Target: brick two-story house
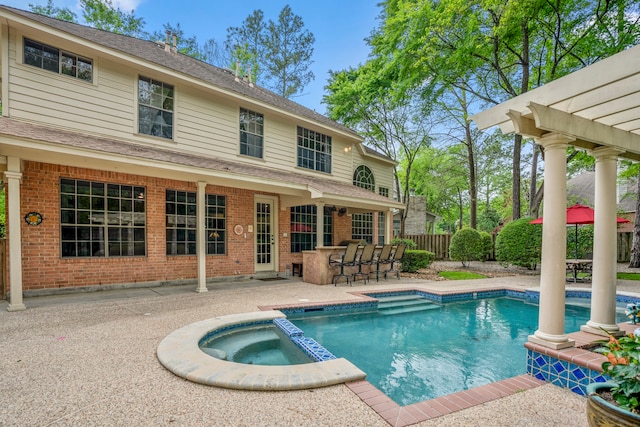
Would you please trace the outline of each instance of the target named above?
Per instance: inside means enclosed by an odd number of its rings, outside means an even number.
[[[0,55],[2,114],[0,118],[0,154],[6,191],[7,215],[9,311],[23,309],[22,294],[118,285],[193,282],[199,291],[206,291],[206,280],[276,274],[302,259],[302,251],[354,238],[378,243],[391,237],[392,209],[402,206],[391,199],[394,161],[362,146],[363,139],[353,131],[313,111],[262,88],[230,70],[221,69],[176,52],[171,40],[154,42],[119,35],[7,7],[0,7]]]

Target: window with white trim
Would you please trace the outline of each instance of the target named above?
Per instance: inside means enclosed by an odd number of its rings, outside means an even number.
[[[140,76],[138,83],[138,113],[139,133],[169,139],[173,138],[174,86],[149,78]]]
[[[386,227],[386,219],[385,212],[378,212],[378,245],[383,245],[385,241]]]
[[[375,191],[375,180],[372,172],[370,168],[365,165],[360,165],[355,169],[353,177],[353,185],[372,191]]]
[[[146,212],[146,187],[61,178],[60,183],[60,204],[61,250],[62,257],[101,257],[144,256],[146,252]]]
[[[166,255],[196,255],[197,218],[197,209],[196,192],[191,192],[167,189],[166,194]],[[226,196],[207,194],[205,198],[206,202],[206,222],[207,244],[207,254],[224,254],[226,249]]]
[[[263,158],[263,144],[264,122],[264,116],[259,113],[242,108],[240,110],[240,154],[258,158]]]
[[[291,207],[290,225],[291,253],[298,253],[304,250],[313,250],[317,245],[317,205],[304,205]],[[331,208],[325,207],[324,213],[323,232],[323,242],[324,246],[330,246],[332,242],[333,221]]]
[[[373,243],[373,213],[353,213],[352,216],[352,239],[360,240],[364,240],[368,243]]]
[[[331,137],[315,131],[298,126],[297,129],[297,166],[304,168],[327,173],[331,173],[331,164],[332,142]]]
[[[56,73],[65,75],[89,82],[92,82],[93,66],[92,60],[30,39],[25,38],[23,41],[24,54],[23,63]]]

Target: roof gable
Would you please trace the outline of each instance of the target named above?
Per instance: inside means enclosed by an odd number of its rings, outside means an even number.
[[[16,16],[41,24],[103,47],[127,55],[198,80],[211,87],[230,92],[236,96],[257,101],[291,116],[296,116],[313,122],[361,141],[362,137],[349,128],[314,111],[255,84],[251,85],[240,79],[236,79],[234,74],[228,71],[183,54],[165,51],[163,44],[109,32],[82,25],[64,21],[22,10],[0,5],[0,15],[10,20]]]

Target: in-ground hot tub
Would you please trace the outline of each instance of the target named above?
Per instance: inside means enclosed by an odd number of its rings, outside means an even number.
[[[220,359],[240,363],[273,366],[312,363],[313,359],[309,356],[281,331],[279,327],[271,322],[245,326],[240,326],[224,332],[214,331],[208,334],[200,340],[199,346],[202,351],[211,356]]]
[[[161,341],[157,349],[157,356],[161,364],[170,371],[179,376],[198,383],[228,388],[251,390],[290,390],[322,387],[352,381],[364,379],[366,374],[344,358],[336,358],[313,340],[304,336],[302,331],[286,320],[285,315],[279,311],[264,311],[225,316],[205,320],[188,325],[171,333]],[[222,336],[230,331],[255,328],[258,324],[264,326],[269,324],[276,325],[293,344],[316,362],[285,365],[259,365],[226,360],[227,354],[217,353],[215,357],[204,352],[200,347],[201,343],[218,335]],[[243,348],[250,348],[252,344],[248,343]]]

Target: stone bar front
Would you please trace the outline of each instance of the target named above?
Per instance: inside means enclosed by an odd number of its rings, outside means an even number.
[[[346,248],[345,246],[325,246],[323,247],[318,247],[314,250],[303,251],[303,281],[309,283],[320,285],[332,284],[333,274],[339,274],[339,267],[329,267],[329,256],[334,255],[343,254]]]

